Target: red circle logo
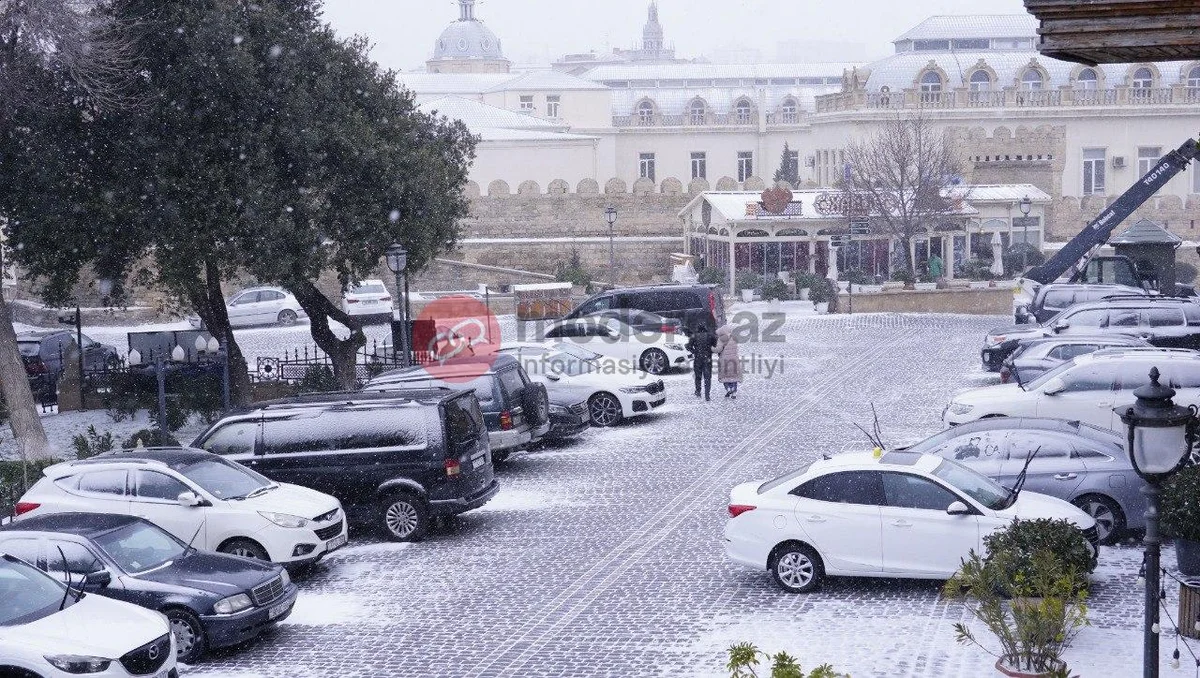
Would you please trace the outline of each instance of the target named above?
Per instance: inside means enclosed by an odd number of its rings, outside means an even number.
[[[484,303],[476,298],[464,295],[455,295],[437,299],[425,305],[413,323],[413,349],[416,359],[433,378],[452,383],[469,382],[489,372],[496,358],[501,342],[501,331],[496,317]]]

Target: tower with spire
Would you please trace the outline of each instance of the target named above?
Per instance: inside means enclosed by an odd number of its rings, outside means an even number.
[[[499,39],[475,14],[476,0],[458,0],[460,13],[458,20],[452,23],[444,30],[435,43],[433,54],[427,62],[427,71],[433,73],[508,73],[512,63],[504,57]]]
[[[628,53],[632,60],[642,62],[669,62],[674,61],[674,49],[667,46],[665,42],[664,30],[659,18],[657,0],[650,0],[647,19],[643,29],[642,40],[638,48]]]

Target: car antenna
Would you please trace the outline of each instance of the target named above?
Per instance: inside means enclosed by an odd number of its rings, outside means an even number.
[[[183,555],[181,559],[188,557],[193,548],[193,544],[199,533],[204,527],[206,522],[206,518],[197,529],[187,544]]]
[[[59,611],[63,610],[65,607],[65,603],[71,592],[71,578],[64,552],[61,546],[56,546],[62,560],[64,574],[67,580],[63,598],[60,604]]]

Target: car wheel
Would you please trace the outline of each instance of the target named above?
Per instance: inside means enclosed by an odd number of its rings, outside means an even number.
[[[164,612],[169,622],[171,631],[174,636],[178,662],[190,664],[195,663],[204,653],[206,645],[204,630],[198,618],[190,611],[179,608],[170,608]]]
[[[597,426],[604,427],[614,426],[623,419],[622,405],[617,397],[609,393],[603,392],[592,396],[589,402],[589,409],[592,423]]]
[[[509,457],[512,451],[509,450],[502,450],[498,451],[493,451],[492,456],[493,463],[502,463],[506,461]]]
[[[660,375],[665,373],[669,368],[669,361],[668,356],[661,350],[654,347],[643,352],[640,358],[640,365],[643,370],[654,375]]]
[[[817,589],[824,577],[823,563],[816,551],[807,545],[793,542],[777,547],[770,562],[770,569],[774,580],[785,591],[791,593],[807,593]]]
[[[295,324],[298,319],[296,312],[289,309],[285,309],[280,311],[277,318],[277,324],[286,326]]]
[[[1118,504],[1110,498],[1102,495],[1086,495],[1075,499],[1072,503],[1095,519],[1099,543],[1103,545],[1110,545],[1117,541],[1125,529],[1125,519],[1122,511]]]
[[[382,523],[389,537],[398,541],[420,541],[429,529],[430,519],[428,508],[424,502],[410,494],[398,494],[387,498],[382,503]]]
[[[219,552],[258,560],[270,561],[270,557],[266,550],[259,544],[248,539],[233,539],[221,545],[218,549]]]

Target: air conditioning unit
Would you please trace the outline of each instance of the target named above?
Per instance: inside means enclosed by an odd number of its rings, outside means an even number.
[[[816,156],[810,155],[805,157],[805,166],[809,168],[814,168],[816,164]]]
[[[1123,169],[1125,166],[1125,158],[1122,156],[1114,156],[1112,161],[1112,165],[1114,169]]]

